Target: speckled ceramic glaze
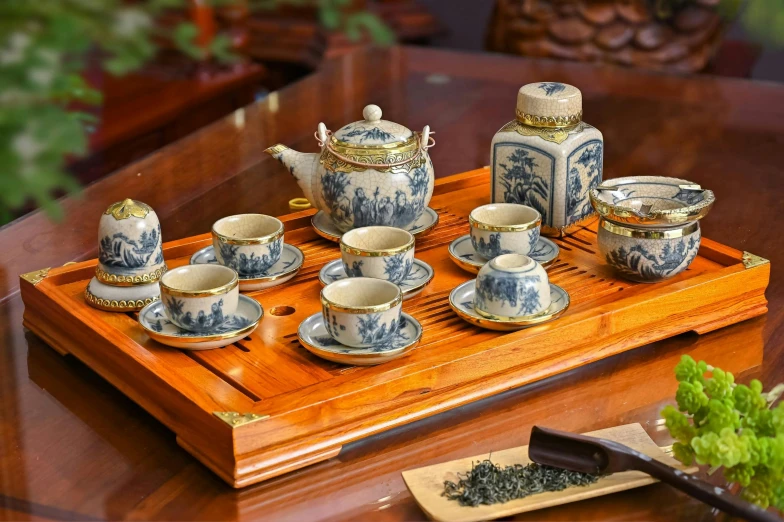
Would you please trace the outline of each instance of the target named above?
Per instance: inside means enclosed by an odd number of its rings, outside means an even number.
[[[355,229],[347,232],[342,237],[340,242],[341,254],[345,272],[350,277],[368,277],[386,280],[399,285],[407,278],[414,262],[415,245],[414,236],[410,233],[402,229],[391,227],[372,226]]]
[[[434,185],[434,169],[426,149],[431,146],[430,127],[425,127],[420,135],[399,124],[381,119],[381,108],[370,104],[363,111],[364,120],[346,125],[333,134],[321,122],[316,133],[321,153],[299,153],[279,144],[266,150],[284,164],[296,179],[306,198],[320,210],[324,211],[340,231],[366,226],[377,225],[408,228],[420,217],[431,199]]]
[[[162,249],[161,228],[157,215],[149,206],[141,202],[127,199],[109,206],[100,219],[98,235],[99,243],[99,261],[96,271],[96,277],[100,282],[113,286],[130,286],[157,282],[166,270]]]
[[[188,265],[168,271],[160,280],[161,296],[167,318],[178,327],[198,333],[208,333],[217,330],[225,320],[236,312],[239,296],[239,279],[236,272],[230,268],[218,265]]]
[[[321,294],[322,307],[325,325],[330,335],[337,341],[344,345],[359,348],[383,345],[394,335],[398,328],[401,312],[402,294],[400,288],[395,284],[378,279],[360,277],[341,280],[330,284],[323,288]]]
[[[545,269],[529,257],[516,254],[507,254],[496,257],[481,268],[477,276],[474,306],[479,314],[487,317],[516,318],[536,315],[547,310],[551,303],[549,280]]]
[[[215,256],[219,263],[236,271],[241,277],[250,278],[260,277],[268,275],[270,270],[280,259],[284,235],[284,227],[281,221],[273,217],[260,214],[243,214],[223,218],[214,223],[212,228],[213,244]]]
[[[589,199],[589,190],[600,183],[602,177],[603,157],[603,136],[598,130],[582,121],[582,96],[578,89],[570,85],[554,82],[539,82],[523,86],[518,92],[516,118],[500,129],[493,138],[491,146],[492,202],[525,203],[541,212],[543,224],[542,233],[546,235],[559,235],[568,231],[594,214]]]
[[[513,253],[527,255],[536,247],[540,236],[541,217],[538,211],[525,205],[510,203],[497,203],[480,206],[476,208],[469,214],[470,232],[471,242],[475,252],[486,259],[491,259],[500,255]]]
[[[680,227],[656,229],[648,228],[642,229],[624,226],[602,219],[598,231],[598,244],[601,257],[623,277],[634,281],[650,283],[660,281],[679,274],[689,266],[697,255],[700,245],[701,233],[698,221]]]

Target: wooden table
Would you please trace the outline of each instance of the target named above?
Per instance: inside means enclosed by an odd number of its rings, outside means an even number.
[[[81,199],[66,199],[67,221],[53,225],[38,213],[0,229],[2,348],[0,352],[0,510],[3,518],[132,519],[419,519],[423,516],[404,487],[401,470],[525,444],[533,423],[579,432],[639,421],[662,445],[668,441],[656,424],[661,406],[672,401],[676,387],[672,369],[683,352],[734,372],[742,383],[756,376],[771,385],[784,379],[784,241],[781,237],[784,178],[784,87],[734,80],[656,75],[618,69],[486,55],[396,48],[384,51],[366,51],[331,62],[314,75],[232,115],[86,188]],[[131,196],[151,204],[161,218],[165,241],[202,233],[220,216],[242,212],[287,213],[287,200],[300,194],[293,180],[263,149],[279,141],[302,150],[315,151],[313,133],[319,120],[334,129],[359,118],[364,104],[379,103],[387,118],[417,129],[429,123],[439,144],[430,152],[440,177],[487,164],[492,134],[513,117],[516,92],[521,84],[544,79],[567,82],[582,88],[586,120],[604,131],[606,177],[658,173],[686,178],[715,190],[718,202],[703,224],[705,236],[772,260],[768,315],[702,336],[689,334],[655,344],[346,447],[336,458],[243,490],[233,490],[177,446],[170,432],[73,357],[62,358],[22,327],[17,274],[96,256],[96,219],[109,203]],[[698,520],[714,518],[709,508],[663,485],[654,486],[530,514],[525,519],[617,519]]]

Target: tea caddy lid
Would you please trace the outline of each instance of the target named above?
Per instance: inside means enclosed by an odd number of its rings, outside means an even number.
[[[522,86],[518,93],[516,114],[518,121],[524,124],[537,127],[547,127],[556,128],[574,126],[582,120],[582,96],[580,90],[571,85],[555,82],[538,82]]]
[[[333,138],[339,145],[355,147],[378,147],[394,145],[401,145],[410,141],[415,137],[414,133],[406,127],[397,123],[381,119],[382,112],[379,106],[370,104],[366,106],[363,111],[364,120],[357,121],[346,125],[333,133]]]

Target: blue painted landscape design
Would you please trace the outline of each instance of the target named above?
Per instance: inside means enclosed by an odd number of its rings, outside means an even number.
[[[384,272],[388,281],[398,284],[404,282],[410,273],[414,260],[410,258],[406,259],[406,253],[402,253],[391,256],[384,257]],[[362,269],[364,261],[360,260],[358,261],[353,261],[350,267],[346,262],[343,265],[346,275],[350,277],[360,277],[364,276]]]
[[[547,153],[538,149],[513,143],[497,143],[495,153],[499,154],[498,147],[503,146],[514,148],[506,159],[497,163],[502,172],[494,172],[503,189],[502,200],[507,203],[525,204],[534,208],[541,213],[543,223],[551,223],[551,194],[554,172],[554,158]],[[549,180],[543,174],[549,171]],[[547,163],[539,163],[542,159]],[[494,197],[494,202],[499,200]]]
[[[237,271],[240,277],[248,278],[268,275],[269,270],[280,258],[282,246],[282,240],[275,240],[269,244],[267,253],[257,257],[253,251],[249,257],[244,253],[238,253],[239,246],[219,242],[220,253],[225,265]]]
[[[123,269],[135,269],[147,265],[160,242],[161,229],[159,224],[156,229],[152,229],[149,233],[145,230],[141,234],[138,240],[131,239],[121,231],[110,236],[106,236],[100,240],[99,249],[99,260],[102,265]],[[152,264],[158,264],[163,262],[162,249],[159,248],[155,259]]]
[[[186,327],[190,330],[201,333],[217,333],[218,328],[224,324],[225,317],[223,313],[223,299],[216,302],[211,305],[211,309],[208,314],[202,309],[194,316],[191,311],[183,313],[184,302],[174,297],[164,297],[165,304],[171,314],[177,323]]]
[[[339,139],[345,141],[352,141],[346,138],[351,138],[360,137],[358,143],[363,143],[367,140],[373,140],[385,143],[394,137],[394,135],[375,127],[369,129],[358,126],[354,128],[351,125],[344,127],[342,134],[335,136]]]
[[[488,237],[488,242],[485,242],[484,237],[480,237],[478,243],[475,239],[473,235],[471,235],[471,240],[473,248],[478,254],[487,259],[492,259],[500,255],[512,253],[512,251],[502,248],[500,242],[500,233],[491,234]]]
[[[250,325],[252,321],[248,318],[237,315],[229,315],[223,322],[207,332],[199,332],[186,330],[178,327],[178,331],[176,335],[186,337],[191,336],[217,335],[240,330]],[[176,325],[167,319],[159,319],[154,323],[150,323],[150,328],[157,332],[162,332],[164,325]]]
[[[374,314],[364,321],[360,320],[360,332],[365,332],[363,335],[363,342],[372,342],[372,350],[379,352],[400,348],[406,346],[411,340],[410,336],[404,331],[408,323],[407,319],[401,315],[400,320],[391,322],[388,330],[386,324],[379,326],[379,314]],[[343,346],[332,334],[328,336],[316,336],[312,339],[322,347],[338,347]],[[325,323],[329,332],[334,332],[334,323],[330,329],[329,323]],[[364,339],[374,339],[377,337],[380,339],[376,341],[365,341]]]
[[[591,214],[593,209],[587,194],[600,183],[602,177],[603,161],[603,143],[599,140],[591,140],[574,150],[567,159],[567,169],[565,223],[569,224],[579,220]],[[579,153],[575,162],[576,166],[572,165],[573,157]]]
[[[554,94],[558,94],[564,91],[566,86],[564,84],[555,82],[543,82],[538,85],[538,88],[543,90],[548,97]]]
[[[365,226],[376,225],[403,227],[412,223],[424,210],[429,178],[426,164],[405,174],[408,179],[408,186],[411,196],[410,201],[404,191],[396,189],[394,197],[381,196],[380,188],[376,187],[372,194],[367,193],[365,188],[352,186],[348,173],[327,171],[322,178],[322,195],[326,204],[330,210],[330,217],[337,222],[357,228]]]
[[[624,275],[633,278],[641,279],[647,281],[654,281],[667,277],[688,258],[687,267],[698,254],[699,238],[693,235],[686,242],[685,237],[679,241],[665,244],[658,256],[651,253],[642,245],[636,245],[628,249],[624,245],[606,254],[606,258],[608,263]]]
[[[530,315],[536,312],[539,306],[540,296],[535,284],[541,280],[540,275],[533,275],[520,277],[508,276],[499,276],[488,274],[477,280],[476,289],[476,307],[486,310],[487,301],[499,301],[503,306],[506,302],[510,306],[517,308],[516,315]]]

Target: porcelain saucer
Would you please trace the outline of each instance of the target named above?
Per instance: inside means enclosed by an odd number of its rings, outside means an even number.
[[[235,314],[229,315],[224,322],[212,332],[204,333],[197,333],[182,329],[172,323],[166,318],[162,301],[156,301],[144,307],[139,313],[139,322],[151,338],[165,345],[188,350],[205,350],[223,347],[233,343],[249,335],[255,330],[263,316],[263,310],[260,304],[253,298],[240,294],[239,298],[238,307]]]
[[[483,317],[474,310],[475,278],[458,286],[450,293],[449,304],[458,316],[470,323],[480,327],[493,330],[506,331],[518,330],[524,328],[551,321],[562,315],[568,309],[570,302],[569,294],[559,286],[550,283],[551,299],[551,306],[543,312],[535,315],[517,318]]]
[[[414,262],[408,275],[404,281],[398,285],[400,287],[404,300],[409,299],[421,293],[424,289],[432,280],[434,276],[434,271],[430,265],[418,259],[414,259]],[[338,259],[324,265],[319,274],[319,280],[324,286],[347,277],[342,259]]]
[[[282,249],[280,260],[271,267],[268,271],[268,275],[264,276],[251,278],[239,275],[239,285],[241,291],[255,291],[279,285],[288,281],[296,275],[302,266],[304,261],[304,255],[298,247],[284,243]],[[211,245],[200,250],[193,254],[190,260],[190,264],[218,263],[214,251],[214,247]]]
[[[311,218],[311,223],[316,233],[322,237],[331,241],[339,242],[343,233],[336,227],[325,212],[319,211]],[[411,226],[406,229],[415,236],[419,236],[423,235],[434,228],[438,224],[439,220],[437,212],[431,208],[427,207],[417,221]]]
[[[321,358],[342,364],[364,366],[380,364],[397,358],[407,353],[418,343],[422,335],[422,327],[418,321],[408,314],[402,312],[400,322],[400,330],[385,342],[370,348],[354,348],[343,345],[330,336],[324,324],[323,314],[320,312],[305,319],[298,328],[298,337],[300,342],[308,351]]]
[[[476,274],[488,260],[476,253],[471,241],[470,235],[467,234],[456,239],[450,244],[448,249],[451,259],[460,267],[469,272]],[[558,258],[560,251],[558,245],[548,238],[540,237],[533,251],[527,255],[546,268],[552,265]]]

